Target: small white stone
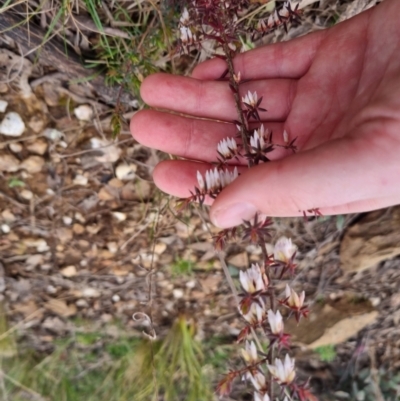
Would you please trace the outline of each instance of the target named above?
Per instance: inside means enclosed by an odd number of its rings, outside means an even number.
[[[15,215],[8,209],[5,209],[1,214],[2,218],[7,222],[14,222],[16,219]]]
[[[114,294],[112,297],[112,301],[115,303],[119,302],[120,300],[120,296],[118,294]]]
[[[63,216],[62,219],[64,224],[68,226],[72,224],[73,220],[71,217],[67,216]]]
[[[60,273],[61,271],[62,276],[69,278],[69,277],[73,277],[77,275],[77,270],[75,266],[73,265],[71,265],[61,269]]]
[[[49,250],[50,248],[47,243],[44,239],[38,239],[36,243],[36,248],[38,252],[45,252]]]
[[[54,294],[58,291],[57,290],[53,285],[48,285],[46,288],[46,292],[49,294]]]
[[[109,242],[107,245],[108,250],[109,250],[111,253],[116,254],[118,250],[118,244],[115,242]]]
[[[121,153],[121,149],[120,149],[115,145],[105,140],[97,138],[91,138],[90,141],[92,149],[99,149],[99,153],[103,153],[94,157],[100,163],[112,163],[117,162],[119,158]]]
[[[84,299],[78,299],[75,304],[76,304],[77,307],[83,308],[87,308],[89,306],[88,302]]]
[[[116,219],[117,220],[120,222],[125,221],[127,217],[125,213],[119,212],[112,212],[112,214]]]
[[[93,117],[93,110],[91,106],[87,105],[81,105],[74,109],[74,113],[78,120],[83,121],[91,121]]]
[[[20,192],[20,195],[23,199],[28,200],[34,199],[33,198],[33,194],[30,190],[24,189]]]
[[[84,217],[80,212],[76,212],[74,216],[77,221],[83,224],[83,223],[87,222],[86,221]]]
[[[9,225],[5,224],[2,224],[1,226],[1,230],[4,234],[8,234],[11,230]]]
[[[47,188],[46,190],[46,194],[50,196],[56,195],[55,194],[54,190],[50,189],[52,188]]]
[[[86,186],[88,182],[88,178],[80,174],[79,174],[77,175],[76,175],[73,181],[73,184],[82,186]]]
[[[60,131],[52,128],[48,128],[43,131],[43,135],[47,138],[53,141],[58,141],[63,138],[64,138],[64,134]]]
[[[116,177],[122,181],[125,180],[130,180],[134,179],[136,170],[137,170],[137,166],[133,164],[128,165],[126,164],[121,164],[119,165],[118,165],[115,171],[115,173]]]
[[[18,113],[14,112],[10,112],[6,114],[4,118],[0,124],[0,134],[2,134],[8,136],[17,137],[22,135],[25,130],[25,125],[22,119]]]
[[[186,284],[186,287],[190,289],[193,289],[196,285],[196,281],[194,280],[190,280],[192,281],[188,281]]]
[[[20,153],[23,149],[22,145],[19,143],[14,142],[9,145],[10,150],[14,153]]]
[[[0,112],[3,113],[5,112],[8,105],[8,102],[4,100],[0,100]]]
[[[184,295],[184,291],[182,289],[176,288],[173,291],[173,297],[176,299],[181,299]]]
[[[100,296],[100,292],[97,289],[89,287],[87,287],[83,289],[82,294],[84,297],[91,298],[96,298]]]

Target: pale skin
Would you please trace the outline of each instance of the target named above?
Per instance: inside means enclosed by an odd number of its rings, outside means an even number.
[[[249,219],[258,211],[270,216],[296,216],[309,209],[317,208],[325,215],[362,212],[400,204],[400,0],[386,0],[379,5],[343,23],[289,42],[265,46],[239,55],[234,60],[235,70],[241,72],[242,79],[251,81],[240,85],[241,95],[253,90],[264,97],[261,106],[269,111],[260,114],[265,127],[272,129],[275,142],[283,144],[283,130],[288,132],[290,140],[297,137],[297,154],[280,149],[270,154],[271,162],[247,169],[243,160],[240,177],[221,192],[210,208],[210,219],[218,226],[224,228],[240,224],[243,219]],[[164,191],[177,197],[187,197],[196,184],[196,171],[205,172],[217,158],[216,147],[219,140],[236,134],[235,124],[227,123],[237,118],[232,95],[226,82],[216,81],[226,68],[224,60],[214,59],[198,65],[190,78],[157,73],[144,80],[141,90],[142,98],[147,104],[165,111],[145,110],[136,113],[131,122],[132,134],[140,143],[187,159],[162,161],[155,169],[153,176],[157,186]],[[186,117],[167,112],[184,113]]]

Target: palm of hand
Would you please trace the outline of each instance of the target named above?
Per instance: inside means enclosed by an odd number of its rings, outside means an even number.
[[[246,198],[246,192],[258,191],[261,200],[255,207],[272,215],[294,215],[297,211],[321,206],[326,214],[376,208],[400,202],[400,194],[391,177],[400,177],[395,154],[400,145],[400,71],[399,46],[400,29],[396,17],[400,10],[400,3],[395,0],[386,0],[383,4],[355,18],[326,31],[321,31],[292,42],[260,48],[235,58],[235,69],[251,81],[242,85],[243,91],[257,91],[264,99],[262,106],[269,110],[262,117],[278,138],[287,130],[292,140],[296,136],[300,153],[292,157],[286,152],[275,152],[272,158],[286,160],[259,166],[246,172],[220,195],[216,202],[222,204],[230,197],[236,202]],[[231,121],[236,118],[231,94],[225,82],[214,82],[226,67],[221,60],[212,60],[199,66],[193,73],[194,79],[156,74],[145,81],[142,88],[143,99],[151,105],[198,117],[205,117],[221,121]],[[132,121],[132,133],[142,143],[189,159],[210,162],[216,159],[216,144],[223,138],[234,134],[234,126],[219,122],[201,120],[153,111],[144,111],[136,115]],[[190,161],[162,162],[155,171],[155,181],[164,191],[185,197],[194,185],[195,170],[209,168]],[[264,201],[271,193],[272,185],[275,198],[271,201]],[[259,187],[263,179],[268,188],[265,193]],[[368,176],[364,173],[371,166],[375,166]],[[286,188],[279,189],[282,178]],[[246,175],[248,184],[242,185]]]

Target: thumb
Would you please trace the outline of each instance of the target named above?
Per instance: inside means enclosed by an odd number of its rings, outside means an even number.
[[[390,200],[394,205],[400,198],[395,181],[399,175],[399,168],[391,152],[399,146],[387,141],[377,144],[375,135],[375,143],[371,143],[372,139],[365,139],[350,138],[335,140],[313,149],[305,151],[283,159],[259,165],[247,170],[231,184],[217,197],[210,210],[210,218],[215,225],[222,228],[232,227],[252,218],[258,212],[271,216],[298,216],[310,209],[317,208],[324,214],[338,214],[352,212],[350,205],[370,210],[389,205],[377,202],[376,198]],[[371,200],[370,205],[366,200]]]

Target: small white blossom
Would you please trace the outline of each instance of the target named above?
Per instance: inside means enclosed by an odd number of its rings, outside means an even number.
[[[305,298],[305,293],[303,290],[300,296],[288,285],[286,285],[285,292],[285,296],[286,294],[287,301],[286,301],[288,306],[294,309],[300,310],[303,306]]]
[[[254,107],[257,105],[258,97],[256,92],[252,93],[249,90],[245,97],[242,97],[242,102],[247,104],[253,107]]]
[[[180,28],[180,34],[181,32],[180,38],[183,44],[187,45],[191,45],[196,41],[196,37],[188,27],[183,26],[181,27]]]
[[[243,315],[246,321],[253,325],[263,322],[265,319],[265,307],[264,303],[261,298],[260,300],[259,298],[258,302],[253,302],[250,307],[248,313]]]
[[[282,333],[284,328],[283,319],[281,314],[278,310],[275,314],[272,310],[268,310],[268,320],[273,334],[278,335]]]
[[[250,143],[251,147],[258,149],[258,148],[263,149],[265,146],[265,132],[264,125],[261,125],[259,128],[254,131],[253,136],[250,137]]]
[[[256,391],[254,394],[254,401],[270,401],[270,397],[269,397],[268,393],[265,392],[264,394],[260,393]]]
[[[281,262],[286,263],[290,261],[297,250],[297,246],[292,243],[291,239],[288,238],[283,236],[283,237],[279,238],[275,245],[274,250],[274,259]]]
[[[179,21],[181,25],[185,26],[189,24],[190,20],[189,12],[188,11],[186,7],[185,7],[183,11]]]
[[[234,81],[237,83],[240,83],[241,79],[241,72],[239,71],[236,76],[236,74],[233,74]]]
[[[285,358],[283,363],[280,359],[276,358],[274,365],[267,365],[270,372],[274,377],[280,384],[288,384],[294,381],[295,375],[295,360],[291,358],[286,354]]]
[[[290,14],[289,10],[290,8],[290,1],[286,1],[283,6],[280,12],[280,16],[283,18],[288,18]]]
[[[250,268],[245,271],[240,271],[239,276],[240,282],[244,290],[248,293],[253,293],[259,291],[265,291],[269,285],[268,280],[264,272],[263,272],[258,264],[252,264]]]
[[[289,135],[287,131],[285,129],[283,132],[283,139],[285,144],[288,144],[289,142]]]
[[[270,29],[274,27],[275,25],[274,14],[270,14],[267,21],[267,24]]]
[[[237,144],[235,139],[233,138],[226,138],[221,141],[218,144],[217,148],[219,153],[222,155],[226,158],[231,158],[237,154]]]
[[[251,364],[255,364],[258,360],[257,351],[255,343],[251,341],[252,342],[246,341],[245,349],[241,349],[242,356],[246,363]]]
[[[226,171],[219,170],[216,168],[213,170],[207,170],[205,174],[205,179],[202,175],[198,170],[197,175],[197,180],[201,191],[209,191],[211,192],[215,191],[220,190],[228,185],[235,180],[238,176],[238,171],[236,167],[233,171],[225,170]]]
[[[266,382],[265,375],[262,373],[258,371],[255,374],[250,377],[250,379],[254,387],[257,391],[264,390],[266,387]]]
[[[265,20],[261,19],[260,19],[257,24],[257,25],[256,29],[261,32],[264,32],[268,30],[268,27],[266,23],[265,24]]]

